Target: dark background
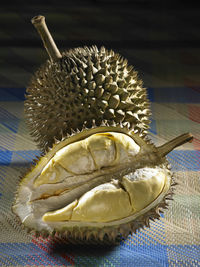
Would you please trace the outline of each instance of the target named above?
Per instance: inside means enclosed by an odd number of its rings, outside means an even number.
[[[13,4],[6,1],[2,2],[0,8],[0,87],[21,88],[26,87],[31,75],[48,57],[37,33],[30,21],[33,16],[41,14],[45,16],[48,27],[61,51],[65,49],[81,46],[95,44],[99,47],[103,45],[120,53],[130,61],[139,72],[141,77],[144,81],[146,87],[154,87],[183,86],[183,83],[190,83],[198,87],[200,83],[199,73],[200,69],[200,10],[197,3],[196,4],[190,1],[141,1],[111,0],[81,1],[77,0],[69,1],[34,1],[13,1]]]

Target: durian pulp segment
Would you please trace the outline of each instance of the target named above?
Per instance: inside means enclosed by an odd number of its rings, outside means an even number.
[[[96,187],[83,195],[77,202],[77,200],[63,208],[52,212],[47,212],[43,217],[43,221],[48,222],[55,222],[71,220],[72,221],[99,222],[107,222],[122,219],[142,210],[156,199],[162,191],[167,179],[165,171],[159,168],[144,168],[138,170],[127,177],[123,177],[121,184],[122,184],[122,188],[111,183],[104,184]]]
[[[135,155],[139,152],[140,148],[132,138],[125,134],[121,133],[109,132],[104,133],[100,133],[94,134],[83,140],[75,142],[60,149],[48,163],[42,171],[40,176],[33,182],[35,187],[45,184],[51,184],[60,182],[68,178],[73,177],[77,175],[91,173],[106,167],[113,166],[118,164],[122,164],[130,160],[129,158]]]

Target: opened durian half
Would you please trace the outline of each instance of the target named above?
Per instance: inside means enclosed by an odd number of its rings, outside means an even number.
[[[40,16],[32,19],[41,35],[51,58],[36,74],[32,81],[32,87],[27,90],[29,94],[25,103],[27,116],[31,127],[35,128],[35,135],[42,149],[46,149],[45,153],[22,179],[17,192],[13,210],[27,228],[45,236],[57,234],[62,235],[72,242],[115,242],[142,227],[149,226],[149,220],[159,219],[161,211],[167,206],[167,200],[172,197],[174,182],[165,157],[172,149],[192,139],[191,134],[184,134],[157,148],[146,138],[147,118],[149,111],[145,91],[138,80],[136,74],[129,69],[126,62],[117,55],[104,49],[98,51],[96,47],[72,50],[61,55],[53,42],[44,22],[44,17]],[[96,85],[90,88],[91,83]],[[113,77],[117,77],[115,81]]]
[[[52,147],[23,178],[19,186],[13,210],[19,217],[22,223],[27,227],[34,230],[39,234],[45,235],[58,233],[68,238],[68,240],[114,242],[121,237],[126,237],[130,233],[145,225],[149,227],[149,220],[159,218],[159,212],[167,205],[166,200],[171,198],[173,183],[172,176],[164,156],[175,147],[191,139],[191,134],[184,134],[162,146],[157,148],[136,134],[124,128],[105,125],[98,127],[94,126],[56,142]]]

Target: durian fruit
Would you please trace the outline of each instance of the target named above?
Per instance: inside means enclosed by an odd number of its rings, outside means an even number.
[[[191,134],[184,134],[159,147],[155,147],[147,138],[146,133],[148,126],[149,104],[146,97],[146,93],[132,68],[127,65],[127,61],[112,52],[102,48],[99,51],[96,47],[71,50],[60,55],[46,27],[43,16],[32,19],[42,37],[51,59],[40,68],[33,78],[29,88],[25,108],[32,132],[40,146],[45,151],[43,155],[21,180],[12,209],[25,227],[39,235],[45,236],[52,235],[60,235],[71,242],[114,243],[145,226],[149,227],[149,220],[159,219],[160,213],[168,205],[167,201],[172,198],[173,190],[175,183],[165,157],[174,148],[192,139]]]
[[[190,134],[184,134],[157,148],[148,141],[126,128],[121,128],[116,126],[102,125],[98,127],[94,126],[73,134],[56,142],[53,146],[21,180],[13,207],[14,212],[25,226],[39,234],[45,236],[58,234],[72,242],[93,242],[114,243],[140,228],[149,225],[149,220],[158,219],[163,208],[167,207],[167,201],[172,197],[174,183],[165,155],[177,146],[193,139]]]
[[[48,30],[43,15],[32,18],[32,22],[40,34],[49,55],[51,59],[42,65],[32,78],[27,90],[25,105],[25,113],[31,134],[42,150],[46,149],[54,143],[54,138],[61,139],[61,130],[64,135],[71,134],[71,130],[82,129],[83,125],[91,128],[94,118],[97,126],[101,125],[102,121],[108,121],[110,125],[114,122],[117,126],[124,125],[128,125],[129,130],[133,129],[139,133],[146,134],[149,123],[149,102],[147,98],[147,94],[142,82],[138,77],[137,73],[131,65],[128,65],[128,61],[118,54],[103,47],[99,49],[95,46],[89,47],[71,49],[60,54]]]

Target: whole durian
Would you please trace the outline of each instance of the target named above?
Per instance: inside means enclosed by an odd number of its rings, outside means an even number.
[[[99,49],[96,46],[72,49],[61,54],[57,49],[48,31],[43,17],[39,16],[32,19],[43,40],[51,59],[41,66],[32,78],[31,82],[27,90],[25,105],[25,112],[29,128],[40,148],[45,149],[54,143],[54,138],[61,139],[61,130],[64,135],[71,133],[71,130],[81,130],[83,126],[91,127],[93,120],[95,120],[96,125],[100,126],[103,121],[107,120],[111,126],[113,121],[117,125],[128,125],[128,128],[145,134],[149,123],[149,101],[147,100],[146,91],[133,66],[129,65],[126,59],[110,50],[108,50],[103,47]]]
[[[72,242],[99,242],[108,243],[118,241],[139,229],[149,225],[149,220],[159,219],[160,213],[168,206],[167,202],[172,196],[175,183],[165,157],[174,148],[192,139],[191,134],[184,134],[159,147],[155,147],[146,136],[146,130],[148,126],[149,105],[146,97],[146,93],[132,68],[127,66],[127,62],[118,55],[103,48],[99,50],[95,47],[74,49],[60,55],[51,38],[44,22],[44,17],[38,16],[34,20],[52,60],[47,62],[33,77],[31,85],[27,90],[26,111],[30,126],[42,149],[46,150],[45,154],[32,167],[22,179],[18,188],[15,201],[13,205],[13,211],[28,229],[45,236],[58,234]]]

